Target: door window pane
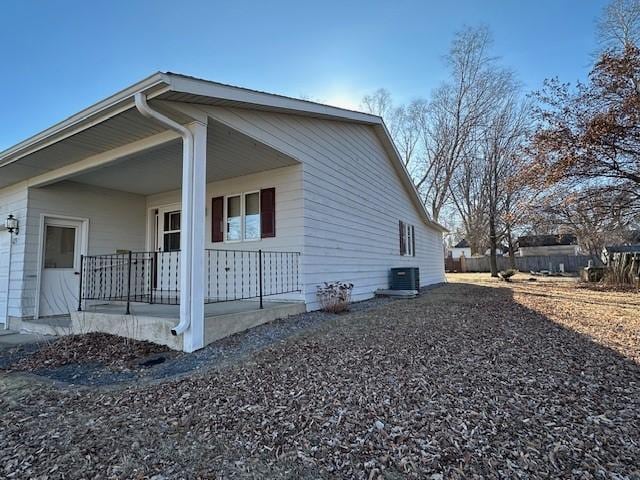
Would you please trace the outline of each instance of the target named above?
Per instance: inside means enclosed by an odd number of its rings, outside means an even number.
[[[237,240],[241,240],[242,236],[241,229],[241,197],[239,196],[227,197],[227,240],[232,241]]]
[[[181,212],[179,211],[166,212],[164,213],[163,232],[162,246],[164,251],[168,252],[180,250],[180,230]]]
[[[174,232],[170,233],[164,233],[163,250],[167,252],[180,250],[180,232]]]
[[[255,192],[245,195],[245,239],[260,239],[260,192]]]
[[[175,211],[173,212],[166,212],[164,218],[164,231],[180,231],[180,211]]]
[[[73,268],[75,255],[75,241],[76,229],[71,227],[63,227],[47,225],[45,235],[45,251],[44,268]]]

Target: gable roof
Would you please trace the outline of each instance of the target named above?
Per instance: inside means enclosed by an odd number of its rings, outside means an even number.
[[[633,245],[618,245],[606,246],[605,249],[608,253],[623,253],[627,252],[632,253],[640,253],[640,244]]]
[[[470,246],[470,245],[466,239],[463,239],[457,243],[453,248],[469,248]]]
[[[370,114],[327,105],[315,102],[244,88],[170,72],[158,72],[81,111],[0,153],[0,174],[3,168],[15,163],[26,157],[54,144],[113,118],[117,115],[135,109],[133,97],[137,93],[143,93],[150,99],[223,106],[228,106],[278,112],[365,124],[373,127],[395,167],[403,184],[410,194],[414,203],[422,215],[426,223],[438,231],[445,232],[446,228],[432,220],[426,209],[381,117]],[[9,183],[0,184],[0,188],[7,185],[31,177],[30,168],[25,168],[16,175],[7,176]]]
[[[577,245],[577,237],[572,234],[558,234],[556,235],[534,235],[518,237],[518,246],[522,247],[558,246]]]

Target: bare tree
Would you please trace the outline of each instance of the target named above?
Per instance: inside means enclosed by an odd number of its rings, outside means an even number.
[[[450,187],[452,201],[459,215],[464,232],[464,236],[470,246],[472,254],[483,254],[488,245],[488,238],[487,234],[488,226],[487,195],[487,173],[480,158],[476,157],[476,151],[470,151],[464,158],[454,173]]]
[[[384,88],[364,97],[362,103],[363,109],[383,117],[407,167],[433,219],[439,221],[443,212],[453,210],[459,219],[474,253],[483,253],[488,245],[492,245],[494,258],[496,245],[504,231],[503,225],[509,224],[509,233],[517,221],[517,190],[511,190],[506,186],[509,180],[506,170],[514,154],[516,143],[522,138],[520,120],[516,112],[518,89],[511,72],[499,66],[496,58],[490,55],[492,40],[487,27],[464,29],[455,35],[446,59],[451,78],[433,92],[429,101],[415,100],[407,105],[396,107],[389,92]]]
[[[415,174],[418,167],[415,163],[416,157],[418,153],[421,134],[421,122],[427,110],[427,102],[421,99],[417,99],[404,106],[397,107],[393,112],[391,120],[392,124],[392,133],[405,165],[412,175]]]
[[[481,148],[483,165],[485,169],[487,193],[486,197],[489,234],[491,275],[498,276],[496,252],[498,245],[502,240],[513,229],[515,200],[512,180],[518,173],[518,156],[523,155],[523,147],[526,141],[530,125],[530,111],[529,104],[520,101],[518,86],[512,81],[505,85],[504,90],[512,90],[509,94],[496,101],[495,109],[482,133]]]
[[[601,46],[606,50],[622,50],[628,44],[640,45],[640,0],[614,0],[606,6],[598,23],[598,35]]]
[[[458,208],[470,190],[471,185],[467,185],[456,199],[456,189],[451,189],[454,176],[469,159],[470,152],[474,150],[478,130],[494,107],[496,100],[502,96],[510,74],[497,66],[496,59],[490,55],[491,35],[486,27],[479,28],[466,28],[457,34],[446,59],[451,71],[451,80],[435,91],[427,112],[427,117],[423,122],[423,136],[425,157],[423,174],[417,183],[423,193],[426,202],[430,205],[433,217],[437,220],[446,202],[452,199]],[[461,215],[477,209],[469,204],[466,209],[458,209]],[[470,218],[462,222],[472,223]],[[462,171],[469,172],[468,166]]]
[[[381,88],[371,94],[363,96],[361,103],[361,109],[374,115],[378,115],[387,121],[390,120],[390,116],[394,108],[391,94],[387,89]]]

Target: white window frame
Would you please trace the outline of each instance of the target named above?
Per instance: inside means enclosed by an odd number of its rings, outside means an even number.
[[[180,207],[174,210],[170,210],[163,212],[163,230],[160,234],[162,238],[162,242],[161,247],[163,252],[166,251],[176,251],[176,250],[165,250],[164,246],[165,242],[165,236],[169,234],[173,234],[178,233],[180,236],[180,244],[182,247],[182,235],[181,228],[182,224],[181,221],[182,215],[182,211]],[[174,230],[166,230],[167,226],[164,221],[164,217],[169,216],[169,226],[171,223],[171,215],[175,214],[181,215],[180,216],[179,228]],[[155,220],[159,223],[159,218]],[[180,251],[180,249],[177,250]]]
[[[242,237],[243,241],[250,242],[260,241],[262,232],[261,215],[261,190],[254,190],[250,191],[244,192],[242,194]],[[257,238],[252,238],[250,239],[246,238],[245,226],[246,222],[246,196],[250,194],[255,194],[256,192],[258,195],[258,216],[260,220],[259,230]]]
[[[415,239],[416,238],[412,238],[411,232],[413,231],[415,237],[415,227],[411,224],[403,222],[404,227],[403,232],[404,241],[405,247],[405,253],[402,254],[402,256],[406,256],[413,257],[415,252],[413,251],[413,247]]]
[[[224,228],[223,233],[224,243],[229,243],[254,242],[262,240],[261,233],[262,229],[262,225],[260,225],[260,233],[258,237],[249,239],[245,237],[246,202],[246,195],[257,193],[259,198],[258,203],[258,214],[261,218],[261,189],[251,190],[244,192],[229,194],[223,196],[224,200],[223,223]],[[240,217],[240,239],[236,240],[228,240],[228,198],[236,197],[240,196],[240,210],[241,208]]]
[[[224,216],[223,220],[224,232],[224,243],[238,243],[242,242],[243,238],[243,226],[244,210],[243,205],[242,194],[234,193],[235,194],[224,195]],[[228,198],[239,197],[240,199],[240,238],[236,240],[237,239],[228,239]]]

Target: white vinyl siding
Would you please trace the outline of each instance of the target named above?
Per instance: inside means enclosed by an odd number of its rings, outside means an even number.
[[[304,208],[304,253],[302,257],[306,300],[311,309],[317,307],[316,286],[325,281],[341,280],[354,283],[354,300],[371,297],[376,289],[388,287],[389,268],[404,266],[419,266],[422,286],[445,281],[441,233],[426,225],[372,127],[365,125],[288,115],[219,107],[205,107],[209,115],[303,162]],[[415,226],[415,257],[398,256],[398,218],[404,218],[406,222]]]
[[[35,307],[38,271],[38,255],[41,238],[40,225],[42,215],[84,218],[88,219],[88,254],[98,254],[113,253],[118,249],[143,251],[145,246],[146,205],[144,196],[67,181],[45,187],[28,189],[28,200],[27,241],[24,258],[25,276],[23,288],[23,316],[28,317],[35,315]]]
[[[2,262],[0,276],[7,276],[9,268],[9,261],[11,262],[10,277],[6,279],[8,286],[0,286],[0,307],[1,311],[0,316],[4,316],[6,301],[8,305],[8,317],[23,317],[23,284],[25,276],[24,250],[28,233],[27,224],[27,208],[28,198],[26,184],[22,183],[13,186],[0,189],[0,220],[3,224],[10,213],[19,221],[19,234],[13,236],[14,243],[11,247],[11,259],[7,258]],[[9,237],[8,231],[0,231],[0,235]],[[5,237],[6,246],[2,249],[8,251],[8,241]]]
[[[211,249],[270,250],[301,252],[303,237],[302,165],[296,165],[223,180],[207,184],[206,190],[207,194],[206,199],[207,210],[205,222],[205,248]],[[214,197],[226,197],[251,193],[274,187],[276,191],[276,236],[254,240],[233,242],[212,242],[211,233],[211,202]],[[147,197],[147,208],[151,209],[180,202],[180,190],[165,192]]]
[[[206,249],[229,249],[230,245],[223,242],[211,243],[211,198],[259,191],[266,188],[276,188],[276,237],[233,243],[232,249],[292,251],[302,252],[300,269],[304,286],[304,297],[310,309],[317,308],[316,286],[325,281],[343,281],[354,283],[354,301],[371,297],[376,289],[388,286],[389,268],[418,265],[422,285],[444,281],[442,234],[428,226],[389,157],[374,128],[369,125],[278,113],[191,104],[191,108],[203,110],[212,118],[288,155],[299,164],[226,179],[208,184],[206,191]],[[28,189],[25,183],[0,190],[0,219],[13,214],[20,220],[20,232],[13,247],[8,314],[23,317],[33,315],[37,282],[41,216],[45,214],[89,218],[89,254],[109,253],[119,249],[143,250],[150,247],[152,232],[150,216],[152,209],[181,202],[179,190],[148,196],[137,195],[65,181],[45,187]],[[415,228],[415,257],[398,255],[398,219]]]
[[[4,324],[6,323],[9,280],[9,253],[11,236],[8,231],[0,229],[0,324]]]

